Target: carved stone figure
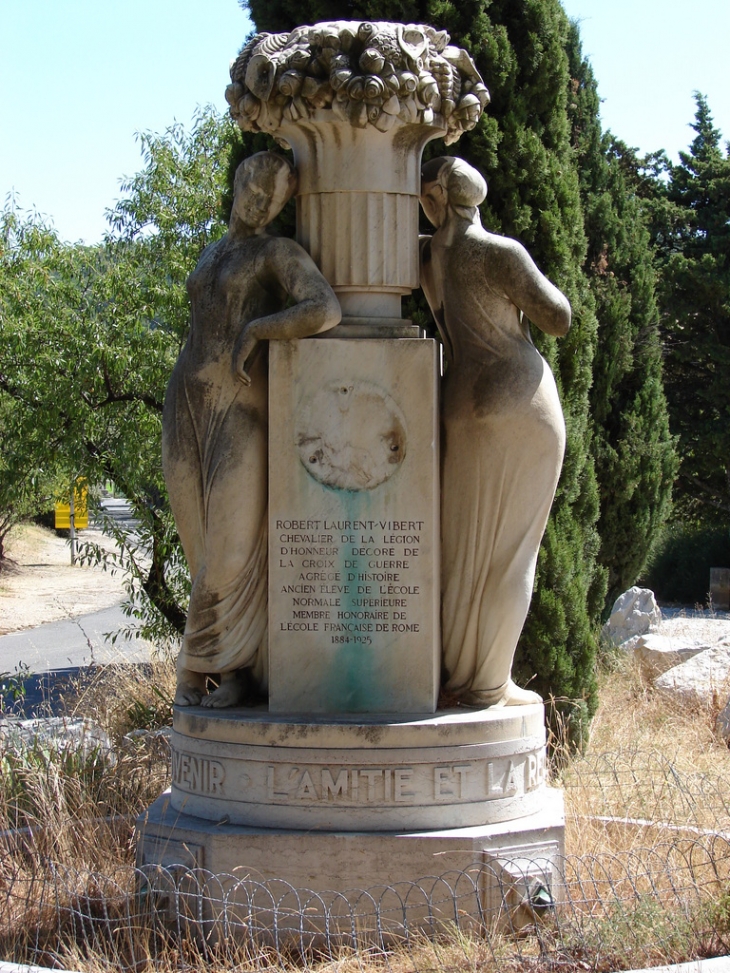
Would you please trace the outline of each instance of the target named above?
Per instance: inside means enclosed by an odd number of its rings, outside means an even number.
[[[325,331],[340,322],[340,309],[335,295],[307,253],[295,241],[268,236],[264,231],[296,189],[296,174],[286,157],[263,151],[245,160],[236,171],[233,209],[227,235],[205,249],[187,284],[192,306],[189,338],[175,366],[166,395],[163,418],[163,467],[177,527],[191,572],[192,590],[184,640],[178,660],[176,704],[227,707],[239,703],[243,690],[236,671],[249,666],[260,686],[266,683],[267,605],[267,472],[268,407],[267,357],[259,341],[302,337]],[[220,687],[206,696],[206,674],[222,674]]]
[[[406,453],[405,421],[398,406],[388,394],[371,383],[363,381],[339,381],[319,389],[311,401],[303,404],[297,429],[297,445],[301,461],[308,473],[320,482],[332,488],[351,491],[374,489],[391,476],[404,460]]]
[[[444,665],[449,677],[444,687],[468,705],[516,705],[540,701],[538,694],[518,688],[510,678],[513,657],[529,606],[538,551],[561,469],[565,440],[564,420],[552,372],[532,343],[525,315],[546,334],[561,336],[569,330],[571,313],[567,298],[541,274],[521,243],[483,230],[477,208],[486,195],[487,185],[478,171],[456,158],[440,158],[427,163],[422,170],[422,207],[437,232],[421,241],[422,285],[443,339],[447,365],[442,397],[442,616]]]
[[[449,34],[425,25],[378,22],[338,21],[298,27],[288,33],[254,35],[231,66],[231,82],[226,91],[231,115],[244,131],[266,132],[292,151],[300,175],[297,193],[297,239],[311,255],[337,295],[349,329],[377,320],[386,330],[401,327],[401,299],[418,286],[417,224],[421,150],[429,140],[439,137],[450,143],[475,126],[490,97],[469,53],[449,43]]]

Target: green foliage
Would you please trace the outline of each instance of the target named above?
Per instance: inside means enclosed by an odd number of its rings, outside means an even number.
[[[654,892],[639,892],[635,895],[608,902],[603,910],[597,910],[592,922],[567,923],[563,932],[562,953],[566,962],[581,968],[587,965],[586,959],[590,957],[591,969],[606,971],[641,967],[654,968],[663,963],[679,963],[692,961],[698,956],[708,957],[724,955],[728,947],[727,894],[720,893],[716,900],[687,900],[680,908],[675,901],[669,906]]]
[[[166,693],[152,684],[151,689],[153,700],[135,698],[127,709],[126,713],[128,732],[157,730],[172,725],[173,705],[173,699]]]
[[[598,560],[608,574],[608,588],[603,614],[607,616],[616,598],[636,581],[643,568],[652,544],[669,513],[672,486],[677,466],[662,379],[662,356],[653,254],[638,172],[639,162],[632,151],[609,134],[602,134],[598,116],[599,99],[591,67],[583,60],[576,27],[570,40],[572,139],[578,161],[588,246],[583,268],[592,291],[599,328],[590,399],[594,435],[592,448],[599,488],[600,507]]]
[[[693,127],[696,134],[688,152],[680,153],[680,165],[663,164],[669,178],[665,186],[658,182],[655,194],[655,236],[660,259],[662,322],[666,348],[666,385],[673,430],[678,434],[681,463],[677,489],[679,510],[684,518],[728,525],[730,521],[730,346],[730,145],[721,150],[721,134],[714,126],[705,97],[696,94],[697,110]]]
[[[725,527],[699,527],[691,525],[677,524],[667,529],[655,547],[644,580],[660,600],[682,604],[703,605],[707,603],[711,568],[730,566],[730,531]]]
[[[28,419],[24,406],[11,396],[2,393],[12,374],[3,355],[0,359],[0,439],[2,446],[0,453],[0,571],[7,566],[5,543],[10,530],[21,520],[35,515],[48,506],[60,486],[53,457],[46,451],[41,461],[38,452],[44,452],[38,429]],[[40,285],[37,274],[37,262],[49,260],[55,238],[52,232],[39,220],[25,222],[10,199],[0,218],[0,344],[7,336],[6,319],[15,302],[31,302]],[[19,294],[3,271],[13,264],[13,276],[23,281],[23,286]],[[25,352],[22,341],[14,350],[19,360]],[[21,249],[25,256],[19,259]]]
[[[124,537],[118,562],[129,574],[132,612],[145,622],[143,634],[154,637],[173,636],[184,628],[186,574],[166,496],[160,463],[161,414],[166,384],[186,334],[189,313],[185,282],[203,248],[226,230],[218,218],[224,187],[225,163],[235,136],[232,124],[209,111],[199,113],[190,132],[176,124],[163,135],[140,135],[145,168],[122,186],[124,196],[109,215],[112,231],[102,245],[91,247],[61,244],[54,232],[34,215],[23,215],[10,204],[0,216],[0,417],[4,442],[20,444],[16,451],[4,454],[0,469],[0,504],[23,481],[23,469],[66,486],[82,475],[92,491],[110,478],[131,503],[140,524],[140,540],[131,545]],[[102,552],[86,551],[86,557],[106,558]]]
[[[12,673],[0,673],[0,716],[6,716],[15,712],[22,712],[26,694],[26,682],[31,675],[28,664],[20,661]]]

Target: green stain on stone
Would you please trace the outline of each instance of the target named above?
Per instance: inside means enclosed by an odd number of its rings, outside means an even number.
[[[334,637],[350,638],[350,642],[330,643],[324,647],[331,660],[326,690],[329,699],[340,712],[378,712],[384,710],[385,687],[375,668],[375,654],[376,632],[335,633]],[[370,491],[350,491],[327,488],[342,512],[337,519],[356,521],[373,519],[370,514],[371,496]],[[350,551],[352,544],[340,544],[339,569],[343,585],[350,589],[341,595],[341,609],[333,609],[332,620],[337,621],[337,611],[350,612],[363,611],[353,601],[357,594],[358,580],[347,582],[348,574],[358,575],[360,571],[367,570],[367,565],[360,564],[354,569],[345,567],[346,562],[354,560]],[[357,537],[358,545],[362,531],[351,531],[346,532]],[[369,644],[354,640],[370,638]]]

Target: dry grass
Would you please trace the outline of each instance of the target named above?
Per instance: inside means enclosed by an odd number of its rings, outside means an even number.
[[[0,890],[9,890],[28,907],[27,889],[59,867],[69,866],[110,875],[134,862],[134,820],[166,788],[169,778],[169,745],[166,736],[153,733],[134,734],[135,729],[160,727],[170,722],[170,698],[165,696],[174,666],[162,659],[152,667],[114,666],[100,667],[91,678],[69,686],[63,699],[68,718],[93,715],[93,722],[108,734],[112,749],[92,744],[83,749],[40,739],[28,744],[10,736],[0,741]]]
[[[155,730],[172,724],[172,704],[176,683],[174,651],[166,649],[155,653],[152,663],[145,665],[112,664],[95,667],[82,673],[75,685],[71,685],[63,701],[64,707],[69,716],[87,716],[99,723],[115,742],[119,743],[125,735],[136,730]]]
[[[1,776],[0,829],[22,824],[30,830],[0,839],[0,894],[6,903],[0,919],[0,956],[96,973],[114,967],[134,968],[135,973],[206,968],[211,971],[299,970],[304,966],[319,973],[447,971],[491,971],[606,970],[678,961],[728,950],[730,939],[730,841],[705,832],[730,832],[730,750],[714,733],[715,707],[682,706],[654,692],[637,664],[617,658],[601,677],[601,701],[586,754],[568,762],[562,774],[567,816],[566,907],[516,935],[505,929],[474,934],[451,927],[430,938],[416,936],[387,950],[342,950],[327,955],[286,953],[269,948],[169,938],[128,912],[135,901],[133,871],[133,819],[167,785],[168,757],[165,737],[128,733],[169,722],[175,666],[163,657],[150,668],[107,667],[65,699],[70,714],[94,714],[114,742],[114,760],[66,761],[58,754],[35,755]],[[89,922],[73,909],[73,891],[83,894],[86,912],[120,916],[116,931],[102,948],[89,937]],[[48,900],[49,890],[58,890],[58,873],[71,865],[74,872],[64,873],[64,902]],[[84,869],[109,881],[104,889]]]
[[[618,660],[611,670],[601,676],[599,709],[592,724],[588,755],[634,750],[655,751],[678,766],[680,770],[730,775],[730,750],[716,735],[715,722],[718,711],[718,701],[712,701],[706,705],[682,703],[673,698],[657,693],[638,662],[629,657]]]
[[[614,658],[612,667],[601,675],[600,703],[585,756],[570,761],[561,777],[566,793],[567,851],[571,855],[624,854],[684,835],[688,838],[699,837],[704,830],[730,833],[730,749],[715,731],[718,700],[705,705],[680,703],[674,698],[654,691],[640,665],[631,657]]]

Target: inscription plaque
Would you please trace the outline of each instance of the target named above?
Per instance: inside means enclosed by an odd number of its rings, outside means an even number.
[[[270,472],[269,593],[270,711],[275,712],[435,712],[439,674],[438,576],[437,353],[434,341],[417,339],[332,339],[270,343]]]

